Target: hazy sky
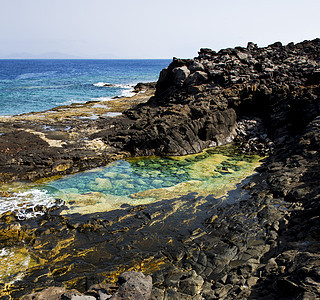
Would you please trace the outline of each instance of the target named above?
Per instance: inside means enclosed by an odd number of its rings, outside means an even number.
[[[60,52],[83,57],[102,58],[169,58],[176,57],[191,58],[195,56],[200,48],[206,47],[216,50],[227,47],[246,46],[248,41],[252,41],[261,46],[265,46],[276,41],[281,41],[285,44],[320,37],[320,0],[179,0],[13,0],[0,0],[0,57],[25,52],[37,55],[48,52]]]

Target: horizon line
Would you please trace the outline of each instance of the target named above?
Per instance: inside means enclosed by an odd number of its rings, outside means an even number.
[[[172,60],[173,58],[174,57],[170,58],[1,58],[0,56],[0,60]]]

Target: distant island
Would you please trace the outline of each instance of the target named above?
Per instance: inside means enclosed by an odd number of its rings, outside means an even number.
[[[0,54],[0,59],[115,59],[119,58],[115,55],[111,54],[99,54],[91,56],[84,56],[74,55],[66,53],[56,52],[49,52],[38,54],[34,54],[26,52],[17,52],[19,53],[7,54]]]

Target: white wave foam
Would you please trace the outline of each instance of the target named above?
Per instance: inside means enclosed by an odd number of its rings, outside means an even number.
[[[47,193],[47,190],[43,190],[33,189],[28,191],[23,192],[13,193],[7,197],[0,197],[0,214],[10,211],[15,213],[19,220],[30,219],[44,214],[50,208],[61,205],[61,203],[58,203],[54,197]]]
[[[31,256],[27,253],[25,248],[12,247],[10,248],[4,248],[0,249],[1,266],[5,266],[5,269],[0,267],[0,280],[5,283],[11,284],[22,279],[25,275],[24,271],[27,270],[31,260]]]
[[[108,112],[104,114],[101,116],[106,117],[115,117],[123,114],[120,112]]]
[[[137,93],[135,93],[133,88],[130,89],[123,91],[122,90],[121,97],[131,97],[135,95]]]
[[[87,100],[72,99],[70,100],[69,100],[63,103],[57,105],[68,105],[76,103],[85,103],[86,101]]]
[[[130,84],[115,84],[114,86],[119,88],[123,89],[123,90],[120,95],[120,97],[131,97],[137,93],[132,92],[134,91],[134,85]]]
[[[9,253],[8,249],[4,248],[3,248],[1,249],[0,250],[0,257],[7,256]]]
[[[133,89],[134,85],[130,84],[113,84],[105,82],[97,82],[99,83],[94,83],[93,86],[100,87],[115,87],[123,89]]]
[[[102,101],[100,102],[107,101],[105,102],[110,101],[115,100],[110,97],[99,97],[97,98],[91,98],[92,101]]]
[[[134,88],[135,85],[131,84],[111,84],[103,82],[99,82],[92,85],[99,87],[111,86],[114,87],[119,88],[122,90],[118,97],[131,97],[135,95]],[[90,100],[99,101],[108,101],[113,100],[112,98],[108,97],[101,97],[97,98],[93,98]]]
[[[117,87],[125,89],[131,89],[135,86],[134,85],[130,84],[114,84],[115,87]]]
[[[91,107],[96,108],[110,109],[108,108],[110,107],[105,104],[102,104],[96,103]],[[0,134],[1,136],[1,132]]]
[[[92,84],[97,87],[101,87],[108,86],[111,84],[104,82],[100,82]]]

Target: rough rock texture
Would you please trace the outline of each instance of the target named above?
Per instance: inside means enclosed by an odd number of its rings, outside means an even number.
[[[145,276],[140,272],[124,272],[118,279],[120,286],[118,290],[110,299],[113,300],[133,300],[137,299],[146,300],[150,299],[152,287],[152,280],[151,276]]]
[[[320,190],[319,186],[320,170],[320,39],[284,46],[279,42],[261,49],[251,42],[246,48],[223,49],[217,53],[209,49],[202,49],[194,60],[175,59],[160,75],[155,94],[148,102],[125,111],[123,116],[112,119],[102,119],[86,124],[93,129],[89,137],[90,141],[97,141],[116,153],[121,150],[129,155],[194,153],[206,147],[229,142],[234,138],[244,153],[254,152],[269,154],[256,174],[227,195],[223,205],[218,205],[219,199],[210,196],[204,198],[192,193],[178,198],[142,206],[126,207],[121,210],[74,218],[64,218],[54,211],[32,222],[19,222],[11,215],[1,215],[0,240],[5,246],[26,244],[44,265],[30,270],[21,281],[14,282],[10,294],[20,296],[36,288],[63,283],[99,299],[98,288],[89,288],[93,283],[109,282],[120,269],[137,269],[153,277],[152,299],[320,299],[320,216]],[[32,142],[24,148],[24,143],[13,143],[18,134],[9,131],[1,136],[2,168],[10,168],[16,177],[28,173],[27,168],[32,166],[34,172],[42,169],[40,158],[49,146],[40,140],[37,155],[31,158]],[[71,145],[60,148],[62,157],[53,154],[50,169],[54,165],[57,172],[66,172],[68,166],[75,166]],[[103,155],[93,151],[99,160]],[[105,290],[113,288],[105,286]]]
[[[125,272],[120,275],[118,279],[119,285],[118,287],[112,286],[118,290],[114,293],[110,292],[111,286],[100,284],[98,284],[91,286],[87,293],[83,294],[75,290],[68,291],[64,288],[58,287],[51,287],[35,293],[23,296],[20,300],[97,300],[95,299],[104,300],[108,299],[113,300],[149,300],[151,296],[152,286],[152,280],[151,276],[144,276],[143,273],[130,271],[131,272]]]
[[[60,300],[63,294],[67,292],[67,291],[65,288],[61,287],[50,287],[48,288],[43,290],[39,292],[23,296],[22,299],[23,300],[44,300],[48,299],[55,300]]]
[[[122,151],[107,144],[100,139],[92,136],[95,132],[108,128],[112,131],[115,127],[119,128],[126,127],[126,122],[122,122],[121,112],[140,103],[146,102],[154,93],[155,83],[145,83],[136,85],[137,94],[129,98],[118,98],[111,101],[92,101],[82,104],[77,103],[66,106],[57,107],[47,111],[19,115],[8,118],[0,116],[0,182],[16,180],[29,180],[33,181],[42,178],[58,175],[62,175],[81,171],[103,165],[109,162],[129,156],[130,153]]]
[[[231,142],[236,135],[237,121],[241,116],[261,118],[267,129],[267,133],[271,139],[278,135],[282,138],[299,133],[317,114],[319,110],[315,89],[319,81],[319,39],[296,44],[290,44],[286,46],[276,43],[265,48],[260,48],[250,42],[247,48],[237,47],[233,49],[224,49],[217,53],[208,49],[201,49],[198,56],[193,60],[176,59],[165,69],[161,71],[156,87],[156,94],[149,101],[126,111],[120,116],[112,118],[101,117],[84,123],[77,120],[66,120],[51,130],[43,131],[33,122],[15,123],[14,128],[6,126],[4,121],[4,134],[0,136],[0,150],[1,156],[0,165],[3,181],[15,177],[29,179],[76,172],[103,164],[114,159],[113,154],[125,151],[123,155],[181,155],[199,152],[205,148]],[[27,132],[29,142],[20,146],[14,142]],[[137,85],[137,90],[144,88]]]

